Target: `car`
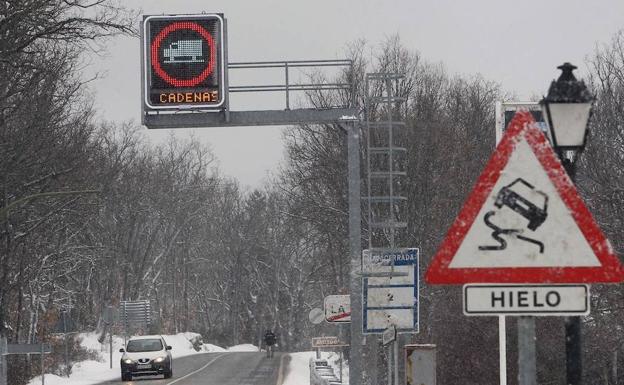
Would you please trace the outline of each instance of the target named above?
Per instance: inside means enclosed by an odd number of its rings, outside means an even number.
[[[172,347],[167,345],[163,337],[158,335],[149,335],[145,336],[136,336],[131,338],[127,341],[126,348],[119,351],[123,354],[121,358],[121,381],[131,381],[133,376],[160,375],[164,375],[164,378],[171,378],[173,374],[173,362],[171,352]]]
[[[547,217],[548,197],[544,192],[535,189],[535,187],[521,178],[518,178],[511,183],[500,190],[496,198],[495,205],[498,209],[506,206],[529,220],[528,228],[533,231],[543,224]],[[541,201],[541,207],[525,198],[532,195],[540,197]]]

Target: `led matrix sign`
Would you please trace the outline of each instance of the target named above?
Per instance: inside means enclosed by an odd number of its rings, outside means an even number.
[[[157,109],[173,109],[183,107],[212,108],[219,107],[224,103],[223,19],[219,14],[205,15],[145,16],[143,24],[145,76],[145,103],[147,107]]]

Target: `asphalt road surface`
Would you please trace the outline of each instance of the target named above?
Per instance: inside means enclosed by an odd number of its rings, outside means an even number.
[[[210,353],[190,356],[174,359],[173,374],[172,379],[165,379],[161,376],[134,377],[132,381],[123,382],[119,381],[105,382],[101,384],[148,385],[282,385],[287,369],[289,358],[287,354],[276,353],[272,359],[267,358],[265,353],[241,352],[232,352],[228,353]]]

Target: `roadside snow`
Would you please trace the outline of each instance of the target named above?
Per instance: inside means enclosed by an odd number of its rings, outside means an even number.
[[[223,348],[216,345],[210,344],[203,344],[202,349],[203,352],[226,352],[227,350]]]
[[[259,350],[260,349],[256,346],[251,344],[243,344],[239,345],[236,345],[228,348],[227,351],[230,352],[258,352]]]
[[[120,375],[120,364],[121,354],[118,350],[123,347],[123,337],[113,337],[113,369],[109,368],[108,338],[104,344],[98,343],[98,333],[83,333],[78,336],[82,339],[81,344],[84,348],[99,352],[100,361],[83,361],[73,365],[71,377],[61,377],[51,374],[45,374],[45,385],[93,385],[104,381],[117,380]],[[166,342],[172,346],[172,357],[177,358],[197,354],[216,352],[258,352],[260,348],[251,344],[236,345],[226,349],[212,344],[205,343],[200,347],[200,351],[195,351],[192,341],[196,341],[200,334],[196,333],[181,333],[174,335],[162,335]],[[289,369],[283,385],[308,385],[310,380],[309,365],[309,359],[316,356],[314,352],[290,353],[291,358]],[[327,359],[330,365],[335,367],[335,374],[339,376],[338,364],[339,354],[323,351],[322,358]],[[36,376],[27,385],[41,385],[41,376]],[[348,369],[345,364],[343,383],[348,383]]]
[[[306,385],[310,383],[309,359],[317,357],[314,351],[307,352],[290,353],[291,360],[289,364],[289,369],[285,379],[283,385]],[[340,354],[333,352],[321,352],[321,358],[327,360],[330,365],[334,368],[334,372],[337,377],[340,377],[340,368],[339,364]],[[348,384],[349,380],[347,363],[343,363],[343,384]]]
[[[76,363],[72,366],[72,373],[69,378],[61,377],[51,374],[45,374],[45,381],[46,385],[90,385],[106,381],[119,379],[120,375],[120,361],[122,353],[118,352],[120,348],[124,347],[123,342],[123,338],[117,336],[113,337],[113,368],[110,370],[109,363],[110,355],[108,337],[103,345],[98,342],[99,333],[82,333],[77,336],[82,339],[81,346],[99,353],[100,358],[99,361],[84,361]],[[224,348],[210,344],[204,344],[200,347],[200,351],[196,351],[193,347],[192,340],[196,340],[200,335],[196,333],[186,333],[172,335],[162,335],[168,345],[172,346],[172,357],[177,358],[195,354],[199,354],[211,352],[222,352],[226,351]],[[41,376],[37,376],[30,381],[27,385],[41,385]]]
[[[290,355],[291,359],[289,363],[288,369],[289,369],[284,381],[282,385],[305,385],[310,383],[309,359],[315,357],[315,352],[300,352],[298,353],[291,353]]]

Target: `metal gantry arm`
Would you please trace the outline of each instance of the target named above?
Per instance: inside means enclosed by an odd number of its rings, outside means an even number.
[[[322,81],[292,82],[291,70],[301,68],[345,68],[349,71],[353,65],[352,60],[307,60],[285,61],[237,62],[228,63],[227,79],[231,77],[230,71],[254,71],[254,77],[263,78],[263,70],[278,69],[284,69],[284,83],[274,82],[267,84],[243,84],[231,85],[227,87],[228,93],[252,93],[283,92],[285,96],[285,109],[236,111],[231,109],[231,105],[225,109],[215,111],[183,109],[156,112],[152,111],[143,114],[143,124],[152,129],[159,128],[220,127],[251,126],[309,124],[341,124],[345,117],[356,116],[359,112],[351,105],[332,105],[325,108],[291,108],[291,97],[293,93],[308,92],[343,91],[351,92],[353,85],[347,82],[326,82]]]
[[[237,93],[244,92],[285,92],[285,98],[286,110],[290,110],[290,96],[291,92],[304,91],[346,90],[348,90],[352,87],[349,83],[292,83],[290,80],[290,70],[294,68],[345,67],[352,67],[352,60],[342,59],[337,60],[307,60],[285,61],[244,62],[234,62],[228,64],[228,70],[253,69],[267,69],[284,68],[284,83],[280,84],[254,85],[236,85],[228,87],[229,92]]]

